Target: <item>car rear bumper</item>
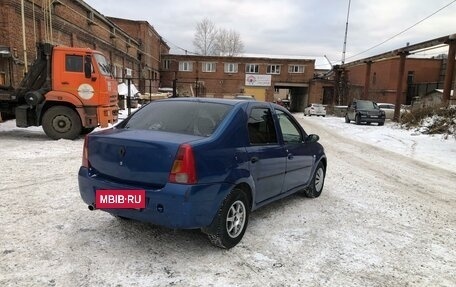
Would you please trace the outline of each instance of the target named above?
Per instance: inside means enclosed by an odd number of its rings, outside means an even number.
[[[320,116],[326,116],[326,112],[310,111],[309,110],[306,114],[313,116],[313,115]]]
[[[132,209],[99,209],[115,215],[164,226],[170,228],[189,229],[205,227],[211,224],[214,217],[218,211],[221,204],[226,195],[232,190],[233,186],[229,184],[216,184],[194,185],[172,184],[168,183],[162,189],[146,189],[146,207],[140,210]],[[79,188],[82,199],[88,205],[96,208],[95,204],[96,200],[95,195],[97,189],[145,189],[141,187],[130,186],[90,176],[87,168],[81,166],[78,176]]]

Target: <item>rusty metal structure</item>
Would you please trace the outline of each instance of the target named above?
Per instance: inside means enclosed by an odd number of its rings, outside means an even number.
[[[444,81],[443,104],[448,105],[450,98],[451,89],[454,77],[456,49],[456,34],[452,34],[434,39],[396,49],[377,55],[338,66],[334,66],[335,80],[335,99],[339,99],[339,104],[341,104],[341,98],[340,96],[346,88],[347,82],[346,70],[350,67],[360,65],[366,65],[365,81],[364,86],[364,94],[367,94],[369,90],[371,71],[370,67],[373,62],[379,61],[392,58],[399,58],[399,68],[397,81],[396,98],[396,104],[394,118],[395,122],[399,120],[401,103],[402,103],[402,89],[404,74],[405,64],[407,56],[416,51],[445,44],[449,46],[448,55],[448,59]]]

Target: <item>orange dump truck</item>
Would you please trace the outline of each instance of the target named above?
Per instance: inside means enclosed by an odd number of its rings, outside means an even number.
[[[118,110],[117,101],[117,83],[111,74],[110,64],[102,53],[86,48],[79,48],[60,46],[56,46],[47,43],[39,44],[37,58],[20,84],[18,88],[0,86],[0,111],[3,118],[15,118],[17,127],[42,126],[47,135],[53,139],[74,139],[83,134],[88,133],[98,126],[105,127],[116,122]]]

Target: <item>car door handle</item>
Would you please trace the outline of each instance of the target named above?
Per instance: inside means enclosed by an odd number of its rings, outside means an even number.
[[[259,159],[258,157],[257,157],[253,157],[250,159],[251,163],[255,163],[260,160]]]
[[[62,85],[69,85],[69,82],[68,82],[64,81],[66,82],[61,82]]]
[[[290,160],[294,158],[293,154],[289,153],[291,154],[288,154],[287,158]]]

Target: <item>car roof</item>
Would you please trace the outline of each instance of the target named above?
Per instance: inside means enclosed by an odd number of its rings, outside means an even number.
[[[197,102],[217,103],[231,105],[233,106],[239,104],[249,104],[247,103],[252,101],[247,101],[244,99],[236,99],[216,98],[206,98],[186,97],[179,97],[175,98],[170,98],[153,101],[156,102],[176,101]]]

